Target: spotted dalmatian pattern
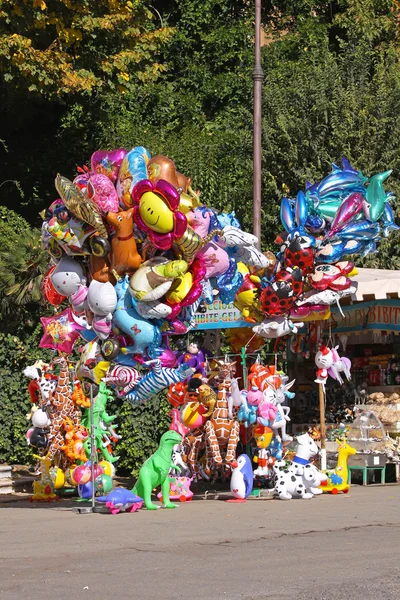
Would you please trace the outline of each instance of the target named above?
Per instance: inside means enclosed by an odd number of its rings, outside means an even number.
[[[274,466],[275,476],[275,490],[278,494],[279,498],[283,500],[289,500],[293,498],[311,499],[314,495],[308,490],[313,487],[318,487],[320,480],[316,478],[313,465],[308,464],[303,467],[299,467],[292,464],[289,468],[285,468],[285,461],[277,461]]]

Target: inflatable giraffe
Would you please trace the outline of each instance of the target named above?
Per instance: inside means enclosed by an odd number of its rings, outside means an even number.
[[[228,362],[226,358],[224,361],[217,361],[219,369],[219,384],[218,388],[217,401],[211,417],[204,425],[204,430],[207,452],[207,457],[206,472],[210,472],[213,467],[229,466],[236,456],[236,449],[239,438],[239,424],[234,415],[233,419],[229,417],[228,397],[231,392],[231,377],[235,369],[235,362]],[[221,450],[225,450],[225,456],[223,460]]]
[[[61,451],[65,444],[64,431],[64,424],[69,418],[75,428],[81,427],[81,412],[79,407],[75,405],[72,399],[72,391],[69,384],[69,375],[68,362],[63,356],[53,361],[61,366],[56,389],[49,396],[49,400],[51,407],[51,422],[49,438],[49,447],[47,457],[52,461],[57,452]]]

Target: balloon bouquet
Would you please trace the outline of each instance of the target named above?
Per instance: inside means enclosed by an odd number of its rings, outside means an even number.
[[[273,274],[257,281],[252,277],[253,286],[258,287],[258,292],[252,294],[253,302],[250,309],[258,322],[260,313],[266,317],[263,323],[255,325],[253,331],[267,338],[277,338],[297,331],[304,320],[317,320],[335,303],[339,304],[341,298],[354,292],[355,288],[350,275],[355,272],[354,265],[347,257],[359,255],[363,257],[372,252],[376,252],[377,242],[399,228],[394,221],[394,214],[390,204],[394,194],[385,191],[383,184],[392,171],[386,171],[368,178],[355,168],[343,157],[341,167],[332,164],[332,173],[319,182],[312,184],[307,181],[305,191],[300,190],[295,199],[282,198],[280,214],[284,232],[277,236],[276,241],[280,246]]]
[[[90,167],[79,168],[73,181],[59,174],[54,181],[58,197],[45,212],[41,240],[51,259],[42,287],[44,297],[57,313],[41,319],[44,332],[39,347],[52,349],[61,355],[60,375],[51,382],[43,372],[28,376],[37,381],[41,407],[47,410],[50,426],[38,419],[43,454],[48,441],[53,459],[75,446],[71,440],[79,439],[79,459],[91,449],[78,413],[92,393],[95,400],[96,444],[109,452],[103,457],[112,465],[112,445],[118,438],[105,408],[110,386],[117,396],[139,404],[167,387],[183,399],[187,391],[179,390],[203,362],[196,356],[179,361],[169,345],[170,336],[186,334],[195,326],[194,315],[201,302],[211,304],[218,295],[223,303],[234,302],[259,336],[277,338],[297,331],[303,320],[312,318],[351,291],[353,264],[343,258],[351,253],[364,255],[375,250],[378,238],[397,228],[383,184],[390,171],[367,178],[343,159],[342,169],[334,165],[332,174],[299,192],[296,199],[283,198],[281,205],[281,218],[285,231],[276,239],[281,246],[277,256],[258,250],[256,237],[242,230],[234,213],[222,213],[203,205],[191,186],[191,179],[178,172],[173,160],[159,154],[153,158],[145,147],[94,152]],[[229,381],[225,388],[229,426],[227,459],[236,452],[238,421],[232,409],[232,402],[248,423],[278,431],[282,443],[288,438],[285,428],[288,417],[280,399],[290,394],[287,379],[271,372],[251,403],[253,385],[243,394],[238,391],[230,366],[219,364],[220,380],[216,388],[222,395],[221,381]],[[182,420],[173,414],[175,424],[184,428],[192,421],[204,424],[205,435],[195,436],[194,455],[204,443],[210,449],[208,459],[218,465],[225,460],[213,444],[219,433],[211,423],[215,393],[204,381],[202,409]],[[80,355],[75,367],[75,393],[64,388],[67,358],[79,342]],[[188,354],[199,354],[193,346]]]

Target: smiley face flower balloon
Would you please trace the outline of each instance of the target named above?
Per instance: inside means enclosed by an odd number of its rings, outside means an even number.
[[[174,240],[182,237],[187,229],[187,220],[185,215],[178,210],[180,199],[179,194],[174,186],[164,180],[160,180],[153,184],[150,180],[144,180],[137,183],[132,191],[132,197],[135,204],[134,211],[134,219],[139,228],[149,236],[151,242],[158,248],[162,250],[167,250],[171,248]]]

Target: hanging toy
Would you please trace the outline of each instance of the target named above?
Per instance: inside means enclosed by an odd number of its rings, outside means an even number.
[[[333,365],[334,361],[334,357],[333,353],[331,349],[324,345],[320,349],[316,354],[315,358],[315,362],[317,369],[317,376],[315,382],[319,384],[325,385],[328,378],[328,371]]]

